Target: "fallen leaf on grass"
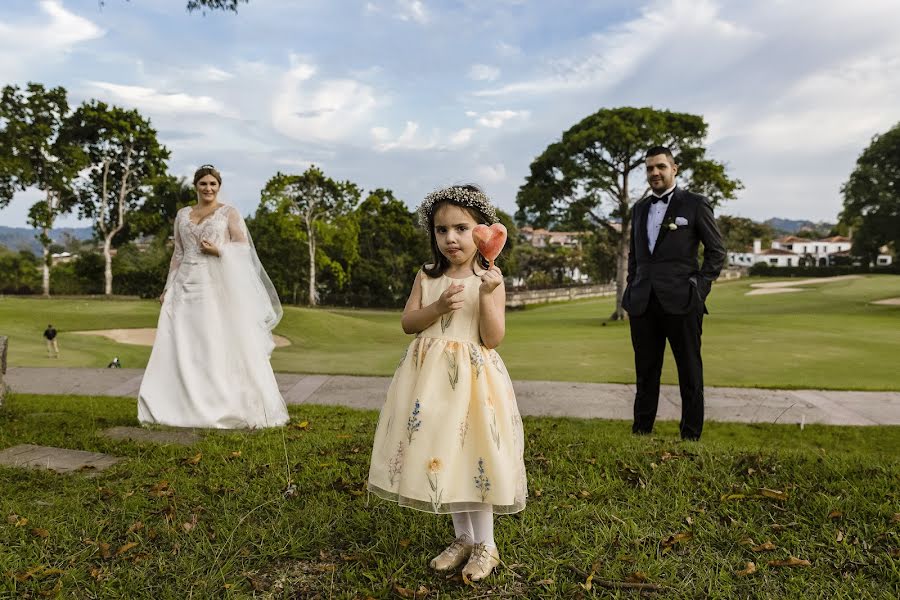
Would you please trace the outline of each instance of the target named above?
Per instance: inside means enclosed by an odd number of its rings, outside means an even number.
[[[119,556],[138,546],[138,542],[129,542],[117,548],[115,555]]]
[[[900,548],[895,548],[890,551],[890,556],[893,558],[900,558]]]
[[[155,484],[150,488],[149,495],[155,497],[166,497],[174,495],[174,490],[169,487],[168,481],[162,480]]]
[[[109,543],[101,542],[97,544],[100,552],[101,558],[106,559],[111,557],[110,547]]]
[[[26,525],[29,521],[26,517],[21,517],[16,514],[12,514],[7,517],[7,523],[14,525],[16,527],[22,527]]]
[[[836,534],[836,542],[841,543],[844,539],[844,533],[839,529]]]
[[[109,575],[105,568],[101,567],[90,567],[89,572],[90,576],[97,581],[101,581],[109,577]]]
[[[752,547],[751,550],[757,552],[772,551],[776,549],[776,545],[770,541],[768,541],[761,544]]]
[[[405,549],[410,545],[411,541],[410,539],[406,538],[399,540],[398,544],[401,548]]]
[[[230,455],[225,459],[228,460],[233,460],[241,457],[242,453],[241,451],[234,451],[230,453]]]
[[[307,421],[302,421],[302,422],[290,424],[288,429],[307,430],[308,430],[309,426],[309,422]]]
[[[197,526],[198,518],[196,514],[191,514],[191,520],[182,524],[182,527],[185,532],[190,532]]]
[[[144,527],[143,523],[139,520],[130,525],[126,531],[126,535],[127,534],[139,531]]]
[[[592,588],[592,581],[594,576],[594,572],[593,571],[587,575],[585,583],[580,584],[583,589],[589,592]]]
[[[754,562],[747,562],[744,569],[734,571],[735,575],[742,577],[755,573],[757,569]]]
[[[426,597],[430,593],[429,589],[422,585],[416,590],[403,587],[398,584],[394,584],[394,590],[401,598],[415,600]]]
[[[772,499],[781,500],[788,500],[788,494],[782,491],[765,488],[760,488],[758,493],[762,496]]]
[[[723,494],[720,498],[721,501],[727,501],[742,500],[746,498],[745,494],[736,493],[734,494]]]
[[[287,486],[282,492],[282,496],[286,499],[291,499],[297,497],[299,494],[299,488],[295,483],[291,482]]]
[[[802,567],[811,566],[811,562],[807,560],[798,558],[791,555],[788,559],[782,560],[773,560],[768,562],[767,564],[772,567]]]
[[[41,528],[32,528],[31,531],[32,534],[43,539],[49,537],[50,533],[47,529]]]
[[[664,548],[673,546],[679,543],[691,540],[693,537],[693,533],[688,531],[684,532],[680,532],[669,536],[661,541],[661,543]]]
[[[54,587],[48,590],[41,590],[38,592],[40,596],[45,597],[53,597],[58,595],[62,588],[62,580],[58,578]]]
[[[900,523],[900,513],[894,513],[892,518],[891,521],[893,523]]]
[[[549,586],[554,584],[554,580],[552,579],[546,579],[535,582],[535,585]]]
[[[649,579],[646,573],[638,571],[635,571],[625,578],[625,582],[636,583],[645,583],[649,581]]]
[[[198,465],[202,458],[202,452],[200,452],[195,455],[191,457],[183,459],[183,464],[194,465]]]
[[[828,515],[828,518],[832,520],[840,519],[843,515],[844,514],[840,511],[836,510],[832,510]]]

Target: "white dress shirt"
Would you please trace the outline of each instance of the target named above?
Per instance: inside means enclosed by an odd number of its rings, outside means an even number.
[[[650,203],[648,212],[647,223],[647,233],[649,249],[651,253],[653,253],[660,230],[663,221],[668,207],[668,203],[660,202]],[[653,193],[652,195],[658,198],[662,198],[673,193],[676,186],[674,185],[661,194],[657,194]],[[668,201],[671,202],[671,196]]]

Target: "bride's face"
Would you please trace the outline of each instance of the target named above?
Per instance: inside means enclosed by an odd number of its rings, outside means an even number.
[[[196,183],[196,190],[199,201],[205,203],[215,203],[219,189],[219,184],[215,177],[211,175],[205,175]]]

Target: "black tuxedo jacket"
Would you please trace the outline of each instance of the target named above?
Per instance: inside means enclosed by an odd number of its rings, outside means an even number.
[[[726,254],[710,203],[705,197],[676,187],[670,200],[653,252],[650,253],[647,232],[647,221],[652,195],[640,200],[633,207],[627,282],[623,298],[623,308],[632,315],[639,316],[645,313],[652,289],[667,314],[686,314],[693,310],[705,309],[705,300],[711,289],[712,283],[718,276],[723,266]],[[698,265],[698,246],[701,241],[704,246],[704,258],[702,268]]]

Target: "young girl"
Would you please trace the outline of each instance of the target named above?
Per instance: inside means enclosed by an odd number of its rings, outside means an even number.
[[[453,186],[429,194],[419,208],[419,222],[429,233],[434,261],[418,273],[401,319],[404,332],[416,334],[394,375],[376,430],[367,489],[380,497],[416,509],[437,514],[451,513],[456,539],[429,564],[436,571],[448,571],[465,564],[462,575],[475,582],[487,577],[500,560],[493,534],[493,514],[511,514],[524,509],[527,490],[523,454],[524,442],[522,424],[510,378],[495,349],[505,336],[505,293],[501,271],[478,254],[471,230],[477,225],[497,222],[495,210],[484,193],[475,186]]]

